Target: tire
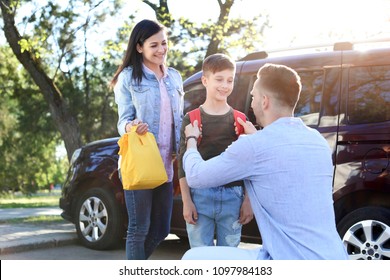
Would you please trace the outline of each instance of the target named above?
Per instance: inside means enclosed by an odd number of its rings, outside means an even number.
[[[364,207],[351,212],[342,219],[337,226],[338,231],[345,247],[350,258],[356,260],[390,260],[390,210],[382,207]]]
[[[75,222],[78,238],[84,246],[92,249],[99,250],[111,249],[116,247],[123,242],[124,233],[123,228],[123,213],[115,198],[111,192],[103,188],[92,188],[83,193],[77,203],[75,215]]]

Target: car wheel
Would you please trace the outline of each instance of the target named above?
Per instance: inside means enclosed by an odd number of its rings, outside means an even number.
[[[118,246],[123,238],[123,214],[112,193],[103,188],[92,188],[85,192],[78,201],[76,208],[76,230],[79,239],[83,245],[89,248],[99,250],[109,249]]]
[[[379,207],[366,207],[355,210],[344,217],[337,226],[339,232],[350,259],[359,260],[390,260],[390,210]]]

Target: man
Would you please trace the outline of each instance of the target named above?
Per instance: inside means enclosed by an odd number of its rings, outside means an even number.
[[[187,139],[187,150],[183,159],[187,182],[190,187],[205,188],[243,179],[262,237],[263,245],[260,250],[252,251],[235,248],[220,247],[216,248],[193,248],[184,254],[183,259],[310,259],[349,259],[336,229],[332,197],[332,184],[333,168],[329,146],[319,132],[308,127],[298,118],[294,118],[293,114],[301,89],[301,83],[298,74],[292,69],[282,65],[266,64],[259,71],[252,92],[252,106],[257,123],[264,128],[258,132],[250,122],[238,120],[244,127],[246,135],[241,137],[222,154],[204,162],[197,150],[196,139],[200,134],[197,124],[187,126],[185,132]]]

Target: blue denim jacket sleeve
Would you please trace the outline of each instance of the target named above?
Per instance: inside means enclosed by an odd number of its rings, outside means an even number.
[[[125,132],[125,126],[128,121],[136,119],[136,112],[131,95],[130,88],[131,84],[130,79],[131,81],[131,72],[127,69],[125,69],[119,74],[117,82],[114,88],[115,97],[115,101],[118,106],[118,124],[117,122],[118,133],[122,136]]]

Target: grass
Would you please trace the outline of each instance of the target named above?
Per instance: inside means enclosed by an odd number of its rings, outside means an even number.
[[[52,193],[44,192],[37,193],[30,196],[21,195],[17,194],[5,197],[0,198],[0,208],[26,208],[49,207],[55,207],[59,206],[59,199],[61,195],[59,191],[53,191]]]
[[[0,208],[4,209],[15,208],[26,208],[49,207],[59,207],[59,199],[61,195],[61,190],[55,190],[50,193],[46,191],[42,191],[37,193],[30,196],[23,195],[19,193],[9,194],[0,198]],[[16,218],[4,220],[0,220],[0,224],[9,224],[32,223],[38,224],[53,223],[60,223],[65,221],[61,216],[51,215],[43,215],[41,216],[35,216],[23,218]]]
[[[11,224],[30,223],[59,223],[64,222],[64,220],[61,216],[47,215],[41,215],[43,216],[38,216],[22,218],[17,218],[4,220],[0,220],[0,224]]]

